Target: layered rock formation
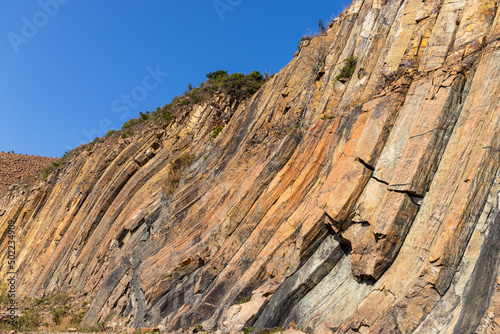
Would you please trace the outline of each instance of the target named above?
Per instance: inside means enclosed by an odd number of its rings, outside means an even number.
[[[0,152],[0,193],[21,179],[21,178],[35,175],[45,168],[49,166],[58,159],[47,157],[32,156],[26,155]]]
[[[454,0],[432,1],[387,1],[355,0],[324,34],[304,42],[296,57],[248,101],[240,103],[222,95],[189,110],[165,127],[156,126],[129,140],[110,139],[90,150],[79,151],[46,182],[40,182],[28,194],[0,199],[0,224],[5,231],[9,220],[14,220],[17,227],[19,292],[36,296],[59,290],[83,292],[95,296],[84,323],[123,322],[136,327],[160,323],[170,330],[200,325],[225,331],[276,327],[294,322],[309,331],[325,325],[337,333],[465,333],[498,331],[500,196],[500,19],[495,1]],[[353,77],[336,80],[349,56],[358,59]],[[226,119],[228,123],[217,138],[211,139],[211,130]],[[2,258],[1,274],[8,271]],[[6,246],[6,232],[0,241]]]

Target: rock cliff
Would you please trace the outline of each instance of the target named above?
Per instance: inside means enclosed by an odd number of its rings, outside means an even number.
[[[324,33],[303,42],[295,57],[251,98],[242,102],[220,94],[199,105],[188,107],[167,125],[149,124],[131,138],[112,137],[70,155],[68,162],[26,194],[17,193],[0,199],[0,227],[5,232],[10,220],[16,222],[18,293],[39,296],[60,290],[78,292],[95,297],[83,325],[119,322],[135,327],[159,324],[170,330],[200,325],[225,331],[270,328],[296,323],[309,332],[322,327],[337,333],[479,333],[499,332],[500,195],[500,19],[495,1],[458,0],[400,1],[356,0]],[[0,274],[7,274],[6,253],[2,253]],[[227,124],[216,138],[210,134],[217,124]],[[354,66],[352,78],[341,74],[349,63]],[[3,250],[7,248],[6,231],[0,239]]]

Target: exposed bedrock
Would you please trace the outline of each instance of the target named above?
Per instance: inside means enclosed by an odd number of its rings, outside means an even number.
[[[220,92],[199,105],[188,106],[169,124],[152,123],[129,139],[109,138],[87,150],[76,150],[65,165],[25,193],[17,192],[0,198],[1,245],[6,248],[8,221],[15,221],[18,252],[19,293],[37,296],[60,290],[84,293],[95,297],[83,324],[121,322],[136,328],[158,324],[172,330],[200,325],[225,331],[285,326],[293,322],[311,332],[320,325],[338,333],[475,333],[495,333],[500,329],[499,244],[500,220],[500,21],[496,2],[471,0],[389,1],[355,0],[325,33],[303,42],[295,57],[251,98],[241,102]],[[338,77],[349,56],[357,58],[352,78]],[[211,136],[216,124],[226,125],[216,139]],[[5,253],[1,253],[1,275],[7,272]]]

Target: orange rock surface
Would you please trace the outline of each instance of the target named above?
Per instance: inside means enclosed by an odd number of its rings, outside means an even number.
[[[0,198],[0,226],[5,232],[9,221],[15,221],[17,246],[18,293],[39,296],[59,290],[85,293],[95,297],[83,324],[115,321],[137,328],[159,325],[171,331],[203,324],[203,328],[218,328],[225,332],[286,326],[293,322],[307,332],[364,333],[498,333],[500,313],[498,279],[500,263],[500,15],[493,1],[454,0],[356,1],[324,33],[302,44],[294,59],[247,101],[237,101],[217,93],[211,100],[187,109],[168,125],[152,123],[131,139],[109,138],[87,150],[75,150],[64,165],[46,181],[40,181],[27,193]],[[348,57],[357,57],[354,75],[348,80],[336,80]],[[224,130],[214,139],[210,132],[221,122],[226,122]],[[0,275],[7,275],[6,251],[1,258]],[[4,232],[0,244],[6,250],[7,240]]]

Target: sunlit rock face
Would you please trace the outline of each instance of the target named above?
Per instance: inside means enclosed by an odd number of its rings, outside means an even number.
[[[500,302],[498,271],[500,258],[500,21],[495,1],[355,0],[327,31],[303,43],[293,59],[252,97],[242,102],[220,93],[199,105],[187,107],[169,124],[151,122],[131,138],[109,138],[89,149],[76,150],[62,168],[24,194],[18,193],[0,199],[0,227],[5,230],[12,219],[17,226],[19,293],[37,296],[60,290],[95,296],[83,323],[120,322],[135,327],[160,325],[171,331],[201,325],[227,332],[285,326],[293,322],[306,332],[322,327],[337,333],[498,333]],[[340,75],[351,59],[355,71],[350,78]],[[212,132],[217,124],[226,124],[217,137]],[[9,271],[2,257],[1,274]],[[2,248],[8,241],[3,233]]]

